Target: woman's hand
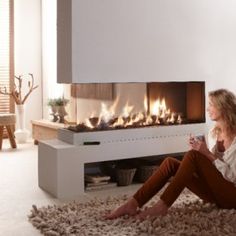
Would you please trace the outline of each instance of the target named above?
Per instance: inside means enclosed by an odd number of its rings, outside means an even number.
[[[190,148],[194,150],[198,151],[203,154],[206,155],[209,153],[209,150],[206,143],[204,136],[202,136],[203,138],[194,137],[191,135],[190,134],[189,142]]]
[[[209,159],[209,160],[214,161],[216,159],[214,155],[211,153],[207,146],[204,136],[201,139],[197,137],[193,137],[191,134],[189,140],[189,145],[191,149],[198,151]]]

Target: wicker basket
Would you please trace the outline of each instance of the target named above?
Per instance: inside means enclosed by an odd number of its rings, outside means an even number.
[[[118,185],[121,186],[126,186],[131,184],[136,171],[136,168],[131,168],[133,169],[116,169],[116,180]]]
[[[142,183],[144,182],[157,170],[158,166],[156,165],[148,165],[146,166],[140,166],[137,171],[137,181]]]

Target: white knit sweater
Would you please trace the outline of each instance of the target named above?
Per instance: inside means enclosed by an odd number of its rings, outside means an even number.
[[[218,152],[216,144],[216,140],[215,139],[215,144],[212,148],[210,147],[211,150],[213,154],[215,154],[218,158],[212,162],[221,173],[225,179],[231,182],[236,186],[236,136],[228,149],[223,153]]]

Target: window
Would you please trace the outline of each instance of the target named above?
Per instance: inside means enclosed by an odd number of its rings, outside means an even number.
[[[14,27],[14,19],[13,0],[0,0],[0,85],[1,91],[8,90],[13,88],[14,84],[14,39],[13,35]],[[0,113],[14,112],[14,102],[11,96],[0,94]]]

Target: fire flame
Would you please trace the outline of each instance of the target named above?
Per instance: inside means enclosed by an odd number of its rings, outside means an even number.
[[[87,127],[92,129],[95,128],[91,123],[89,119],[86,119],[85,122],[85,124]]]
[[[180,115],[170,111],[167,107],[166,102],[164,98],[155,100],[156,101],[151,102],[150,106],[150,110],[148,112],[148,103],[147,98],[145,95],[143,104],[144,106],[144,112],[140,112],[135,114],[132,114],[134,107],[127,102],[123,108],[121,114],[118,116],[116,116],[116,111],[117,105],[119,101],[119,96],[115,101],[110,107],[106,104],[102,102],[100,113],[98,117],[94,117],[94,112],[90,114],[90,118],[86,119],[84,123],[87,128],[92,129],[104,124],[108,127],[113,128],[120,127],[143,126],[147,125],[164,124],[178,124],[182,123],[182,119]]]
[[[148,112],[148,102],[147,97],[145,94],[144,101],[144,106],[145,114],[149,113]]]
[[[122,116],[126,118],[130,116],[132,109],[133,111],[133,106],[129,106],[128,103],[128,101],[123,109]]]

